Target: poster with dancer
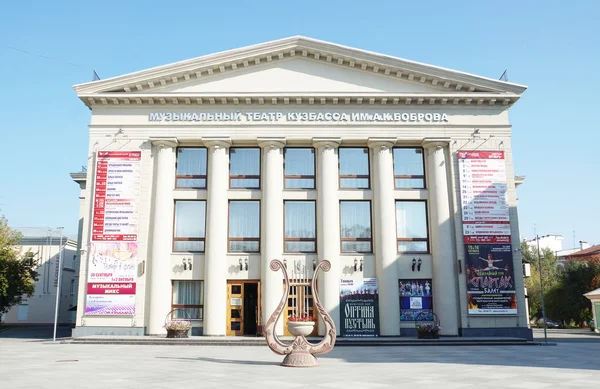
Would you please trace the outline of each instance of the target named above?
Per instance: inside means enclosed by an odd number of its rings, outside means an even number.
[[[378,282],[377,278],[350,278],[346,279],[341,279],[340,290],[340,332],[342,337],[377,337],[379,333],[378,291]]]
[[[504,315],[517,314],[517,310],[512,251],[510,244],[465,244],[466,270],[468,305],[468,313],[472,315]]]
[[[433,292],[431,279],[402,279],[398,281],[400,306],[400,321],[415,321],[418,315],[420,321],[426,321],[433,320]]]

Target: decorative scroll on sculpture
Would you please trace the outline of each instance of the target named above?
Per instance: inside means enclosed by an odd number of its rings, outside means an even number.
[[[266,323],[264,334],[269,348],[279,355],[287,355],[281,365],[292,367],[309,367],[318,366],[318,362],[314,355],[323,354],[329,352],[334,346],[336,339],[336,329],[333,321],[322,305],[319,298],[317,290],[317,282],[319,269],[325,272],[330,270],[331,266],[330,262],[326,260],[321,261],[316,267],[313,274],[312,284],[312,288],[315,307],[322,318],[326,329],[324,338],[317,344],[310,344],[303,335],[298,336],[290,343],[283,342],[278,337],[275,330],[275,326],[286,306],[289,296],[291,283],[285,266],[280,260],[272,260],[270,263],[270,270],[275,271],[282,270],[285,286],[285,291],[279,304]]]

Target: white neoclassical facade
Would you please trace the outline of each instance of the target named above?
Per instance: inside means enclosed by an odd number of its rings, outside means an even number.
[[[415,332],[414,312],[431,309],[442,324],[442,336],[529,336],[520,257],[519,237],[508,111],[527,87],[303,37],[294,37],[200,57],[108,79],[74,86],[78,96],[91,111],[88,174],[81,196],[82,254],[76,336],[91,334],[163,334],[165,321],[179,317],[193,320],[193,333],[213,336],[258,334],[284,293],[281,274],[268,269],[272,258],[284,261],[290,272],[310,280],[315,263],[327,258],[333,266],[320,280],[318,294],[340,330],[346,323],[340,304],[342,279],[377,279],[378,336],[412,336]],[[312,289],[294,290],[278,330],[283,334],[288,314],[294,314],[298,302],[312,314]],[[468,200],[464,190],[481,182],[496,191],[488,208],[479,200]],[[468,265],[473,242],[489,251],[486,268]],[[501,160],[492,179],[480,181],[489,167],[476,151]],[[474,166],[463,171],[459,164],[471,158]],[[499,285],[493,278],[499,269],[506,272]]]

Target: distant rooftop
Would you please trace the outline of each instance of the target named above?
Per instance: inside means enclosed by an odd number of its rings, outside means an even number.
[[[19,232],[23,235],[23,240],[40,239],[44,239],[52,237],[54,239],[59,239],[62,231],[55,228],[54,229],[47,227],[10,227]],[[76,242],[78,238],[76,234],[65,234],[62,236]]]

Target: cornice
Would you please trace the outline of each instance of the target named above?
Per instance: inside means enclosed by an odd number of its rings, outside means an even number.
[[[173,106],[198,106],[229,105],[235,106],[254,105],[368,105],[432,105],[449,106],[453,105],[492,106],[511,106],[521,97],[517,94],[505,93],[437,93],[433,94],[423,93],[329,93],[292,92],[288,93],[222,93],[218,94],[202,93],[154,93],[150,94],[120,93],[85,94],[79,96],[88,107],[97,106],[138,105]]]
[[[79,96],[107,92],[128,93],[133,92],[146,92],[182,82],[210,77],[214,75],[292,58],[303,58],[372,73],[438,88],[442,91],[497,92],[520,94],[526,90],[525,86],[496,80],[386,55],[298,36],[217,53],[94,82],[73,86]]]

